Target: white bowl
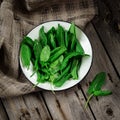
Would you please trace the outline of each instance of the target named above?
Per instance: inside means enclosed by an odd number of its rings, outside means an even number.
[[[88,73],[92,63],[92,59],[93,57],[92,52],[92,48],[89,40],[82,30],[78,27],[76,25],[76,32],[77,38],[81,44],[85,52],[85,53],[91,55],[88,57],[84,57],[82,58],[82,62],[80,68],[78,72],[79,76],[78,80],[75,80],[71,79],[65,82],[61,87],[57,87],[51,86],[51,84],[47,82],[45,83],[39,83],[37,86],[43,89],[47,90],[51,90],[58,91],[67,89],[74,86],[75,85],[81,81],[87,74]],[[35,39],[37,39],[39,34],[38,34],[41,27],[44,26],[45,32],[47,32],[53,25],[56,29],[58,25],[59,24],[65,28],[67,30],[68,30],[71,24],[71,23],[66,22],[62,21],[51,21],[41,24],[35,28],[30,32],[26,35],[28,36],[34,40]],[[20,65],[22,69],[23,72],[29,81],[33,83],[34,85],[37,84],[37,76],[35,73],[33,77],[29,77],[31,76],[33,72],[32,70],[33,66],[31,62],[29,70],[27,68],[23,67],[21,60],[20,58]]]

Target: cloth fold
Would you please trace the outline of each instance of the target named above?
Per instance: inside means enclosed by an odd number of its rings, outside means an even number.
[[[0,7],[0,97],[16,96],[26,94],[32,92],[42,90],[40,89],[36,89],[31,86],[33,86],[25,77],[22,72],[20,68],[19,61],[19,52],[20,44],[22,40],[23,36],[24,36],[31,30],[36,26],[42,23],[43,22],[53,20],[61,20],[66,21],[73,22],[77,25],[83,29],[84,29],[85,25],[97,14],[97,8],[94,1],[92,0],[73,0],[75,1],[69,0],[51,0],[51,2],[48,2],[48,0],[24,0],[20,1],[14,0],[3,0]]]

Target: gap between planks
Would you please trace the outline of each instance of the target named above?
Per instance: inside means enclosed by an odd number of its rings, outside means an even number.
[[[114,68],[114,69],[116,72],[119,78],[120,78],[120,69],[119,56],[120,56],[119,53],[120,55],[119,51],[120,51],[118,47],[117,53],[114,51],[115,53],[115,55],[110,53],[111,52],[110,49],[114,50],[115,47],[117,49],[114,45],[112,48],[107,47],[106,44],[111,44],[112,46],[112,42],[113,42],[115,41],[110,41],[106,43],[105,42],[106,39],[109,39],[110,35],[109,38],[106,34],[106,36],[102,35],[101,30],[98,29],[101,29],[97,27],[95,21],[92,22],[96,32],[98,35],[105,50]],[[118,40],[117,47],[119,45],[120,47],[120,44]],[[105,27],[104,29],[109,31],[108,28]],[[103,23],[99,22],[99,24],[102,23],[100,24],[105,24]],[[116,40],[118,39],[117,37]],[[120,40],[120,37],[119,38]]]
[[[90,40],[91,42],[94,54],[93,64],[91,69],[89,73],[85,79],[85,80],[81,82],[82,86],[82,88],[84,91],[85,94],[87,90],[86,84],[88,86],[90,81],[92,80],[97,73],[102,71],[106,71],[112,77],[107,76],[106,85],[103,86],[103,89],[107,89],[112,90],[113,94],[109,96],[103,97],[98,97],[97,99],[93,98],[90,102],[90,104],[91,108],[94,113],[96,118],[98,119],[107,120],[112,119],[116,120],[120,118],[119,112],[120,110],[120,100],[119,102],[120,96],[120,90],[119,92],[120,86],[120,82],[115,70],[104,48],[92,24],[89,24],[86,29],[85,32]],[[110,80],[111,79],[113,80]],[[109,111],[111,112],[108,112]]]

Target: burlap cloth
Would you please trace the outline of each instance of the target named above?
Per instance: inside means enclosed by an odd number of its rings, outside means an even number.
[[[88,22],[92,19],[97,12],[96,6],[94,1],[92,0],[4,0],[2,1],[0,0],[0,30],[0,97],[5,97],[16,96],[26,94],[40,89],[33,88],[33,86],[25,77],[22,72],[20,68],[19,61],[19,51],[20,43],[24,35],[25,35],[32,29],[36,26],[43,22],[53,20],[62,20],[71,22],[71,21],[75,22],[75,24],[79,26],[83,29]]]

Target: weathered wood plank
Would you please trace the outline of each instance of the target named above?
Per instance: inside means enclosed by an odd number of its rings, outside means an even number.
[[[85,99],[82,92],[80,91],[82,90],[78,90],[77,86],[76,86],[72,88],[64,91],[59,92],[55,92],[55,96],[52,92],[46,91],[44,92],[43,95],[45,99],[47,105],[53,119],[56,120],[84,120],[82,119],[89,120],[94,120],[93,115],[92,115],[90,110],[88,108],[86,111],[84,107]]]
[[[103,86],[103,89],[108,89],[112,91],[113,93],[112,95],[104,97],[93,98],[90,102],[90,105],[94,114],[96,118],[96,119],[101,120],[118,120],[120,117],[119,110],[120,112],[120,81],[109,59],[107,55],[103,46],[102,45],[100,40],[95,31],[95,30],[91,23],[86,29],[85,31],[91,42],[93,47],[93,51],[94,55],[93,60],[93,64],[91,69],[89,73],[85,79],[81,82],[81,86],[85,94],[88,88],[89,83],[90,83],[96,74],[102,71],[107,71],[105,72],[109,73],[106,81],[106,85]]]
[[[120,25],[120,14],[119,10],[120,6],[119,8],[120,4],[120,1],[118,0],[113,1],[109,0],[99,0],[98,3],[98,7],[100,19],[103,19],[104,21],[108,22],[108,24],[112,26],[112,28],[118,32],[120,32],[120,27],[119,29]]]
[[[23,96],[11,98],[6,99],[2,99],[4,105],[6,109],[8,115],[10,119],[11,120],[51,120],[51,118],[47,109],[41,96],[39,95],[38,97],[38,93],[32,93],[34,94],[29,94],[22,97]]]
[[[114,31],[113,30],[105,21],[102,21],[97,19],[93,21],[95,27],[97,32],[99,35],[105,48],[107,51],[107,52],[110,57],[112,61],[115,66],[115,67],[117,70],[117,71],[119,74],[120,76],[120,61],[119,63],[120,59],[120,34]]]
[[[110,9],[112,16],[112,18],[111,23],[112,21],[115,26],[116,24],[117,29],[120,30],[119,26],[120,28],[120,0],[110,1],[112,0],[105,0],[102,2],[104,2],[106,6]]]
[[[1,100],[0,101],[0,120],[8,120],[8,118],[3,106]]]

